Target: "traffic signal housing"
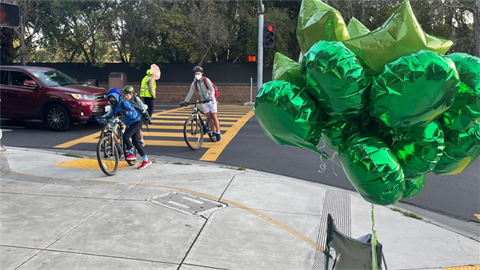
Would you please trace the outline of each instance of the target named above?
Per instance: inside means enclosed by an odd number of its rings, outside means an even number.
[[[14,28],[19,26],[20,24],[19,6],[11,4],[0,2],[0,27],[7,27]]]
[[[274,47],[275,37],[275,24],[271,23],[265,23],[264,27],[264,31],[263,46],[266,48],[272,48]]]

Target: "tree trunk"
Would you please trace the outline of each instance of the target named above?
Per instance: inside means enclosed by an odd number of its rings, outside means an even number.
[[[23,66],[26,66],[26,56],[27,52],[26,47],[24,28],[25,28],[25,14],[22,14],[21,18],[20,19],[20,33],[21,51],[21,62]]]

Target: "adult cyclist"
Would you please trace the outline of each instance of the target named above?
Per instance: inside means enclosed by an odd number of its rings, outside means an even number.
[[[203,106],[204,109],[207,114],[209,121],[209,125],[215,133],[216,139],[217,142],[221,141],[221,137],[220,126],[217,116],[217,102],[214,93],[215,91],[211,81],[207,77],[203,78],[203,73],[204,71],[202,67],[196,66],[193,71],[195,78],[191,85],[190,89],[184,101],[180,103],[180,106],[185,106],[191,98],[196,88],[201,96],[202,102],[209,100],[209,102],[204,103]]]

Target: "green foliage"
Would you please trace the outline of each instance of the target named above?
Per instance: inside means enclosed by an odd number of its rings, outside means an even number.
[[[107,62],[121,62],[136,65],[155,63],[188,63],[197,64],[218,62],[243,63],[247,61],[248,55],[257,54],[258,20],[258,1],[179,0],[173,1],[143,0],[84,0],[80,1],[62,0],[3,0],[7,2],[20,3],[25,25],[25,40],[29,61],[82,62],[99,66]],[[433,0],[429,1],[410,1],[419,22],[426,33],[454,40],[451,52],[465,52],[474,55],[480,53],[475,51],[474,27],[471,18],[479,15],[473,0]],[[272,66],[275,52],[279,52],[293,59],[297,59],[300,51],[295,34],[301,0],[263,1],[265,8],[264,21],[275,23],[276,27],[275,47],[264,49],[264,65]],[[359,1],[343,0],[323,0],[329,5],[339,10],[347,23],[353,16],[371,30],[381,26],[402,1],[398,0],[363,0]],[[2,28],[0,35],[2,64],[20,60],[20,37],[18,29]]]

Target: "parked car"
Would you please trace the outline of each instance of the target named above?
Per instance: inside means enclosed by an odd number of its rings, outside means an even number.
[[[74,79],[63,73],[55,69],[43,67],[27,66],[0,66],[0,81],[1,99],[0,103],[1,111],[0,117],[4,118],[21,119],[40,119],[51,129],[57,131],[67,130],[72,123],[87,121],[95,121],[97,117],[106,113],[109,108],[106,96],[106,90],[95,86],[82,85]]]

